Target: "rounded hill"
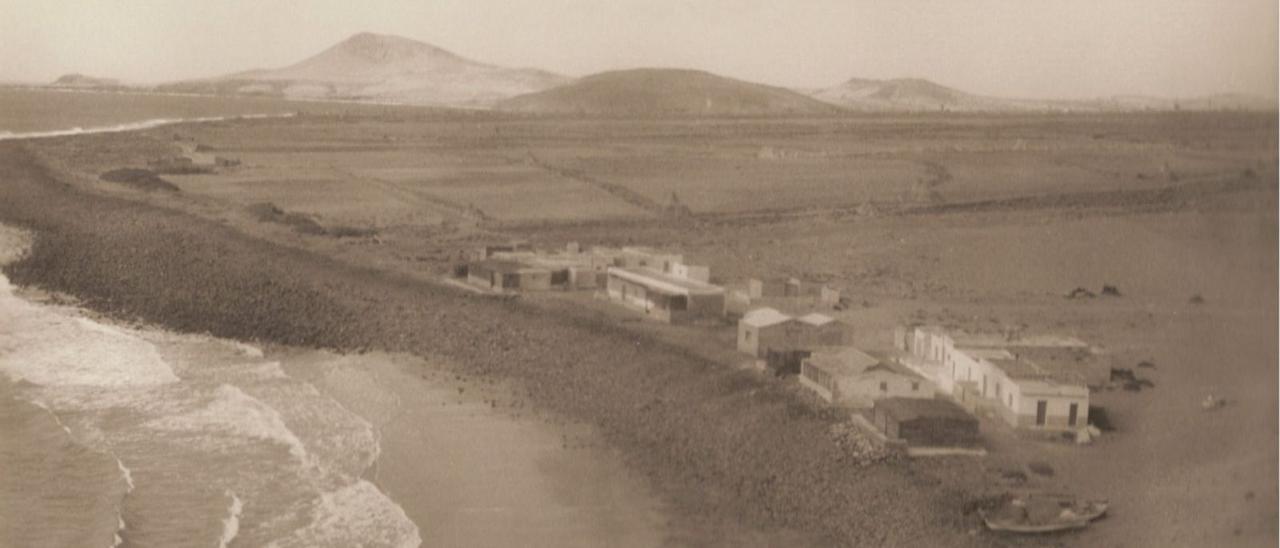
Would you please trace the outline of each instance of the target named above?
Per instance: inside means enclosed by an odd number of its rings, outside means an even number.
[[[706,116],[733,116],[830,114],[840,112],[839,108],[786,89],[732,79],[697,70],[671,69],[634,69],[600,73],[582,78],[569,84],[511,98],[498,103],[498,109],[522,112],[618,116],[647,116],[671,114]]]

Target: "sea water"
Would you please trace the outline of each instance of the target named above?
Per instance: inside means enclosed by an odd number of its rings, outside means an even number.
[[[136,92],[113,92],[0,87],[0,140],[63,136],[86,133],[113,132],[145,129],[178,122],[195,121],[211,121],[235,117],[281,116],[298,111],[299,103],[273,98],[235,97],[212,97]]]
[[[290,377],[253,347],[218,339],[123,327],[93,320],[74,308],[37,304],[18,297],[7,279],[0,275],[0,472],[0,546],[282,546],[419,546],[419,531],[394,502],[362,476],[378,457],[377,435],[372,426],[305,382]]]

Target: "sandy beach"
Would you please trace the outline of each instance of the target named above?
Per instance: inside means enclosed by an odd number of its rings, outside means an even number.
[[[313,384],[376,427],[381,452],[368,477],[401,506],[418,526],[424,547],[591,546],[644,547],[662,545],[666,536],[665,519],[660,502],[587,427],[550,423],[518,408],[509,392],[493,385],[461,382],[418,357],[380,353],[346,355],[285,349],[268,355],[281,358],[286,373]]]

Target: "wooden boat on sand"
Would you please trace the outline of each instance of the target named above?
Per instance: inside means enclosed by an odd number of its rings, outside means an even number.
[[[1000,507],[989,510],[979,510],[980,515],[988,528],[993,531],[998,531],[1030,534],[1047,533],[1084,528],[1092,521],[1104,515],[1108,508],[1108,500],[1089,500],[1061,495],[1032,494],[1009,497]]]

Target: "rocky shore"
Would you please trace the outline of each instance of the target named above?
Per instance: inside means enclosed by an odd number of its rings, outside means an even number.
[[[381,350],[444,358],[459,375],[515,381],[535,408],[594,425],[660,493],[686,531],[744,528],[762,530],[766,544],[782,535],[813,545],[959,546],[985,544],[983,537],[968,534],[977,521],[963,512],[965,496],[913,464],[893,461],[860,466],[861,456],[833,433],[839,417],[800,401],[778,385],[745,372],[735,371],[619,327],[572,316],[550,316],[518,301],[491,300],[255,239],[218,223],[139,202],[98,195],[59,181],[18,142],[0,144],[0,222],[32,230],[36,239],[29,255],[5,269],[12,282],[72,294],[86,307],[117,318],[234,339],[352,351]],[[672,544],[708,544],[715,539],[674,535]]]

